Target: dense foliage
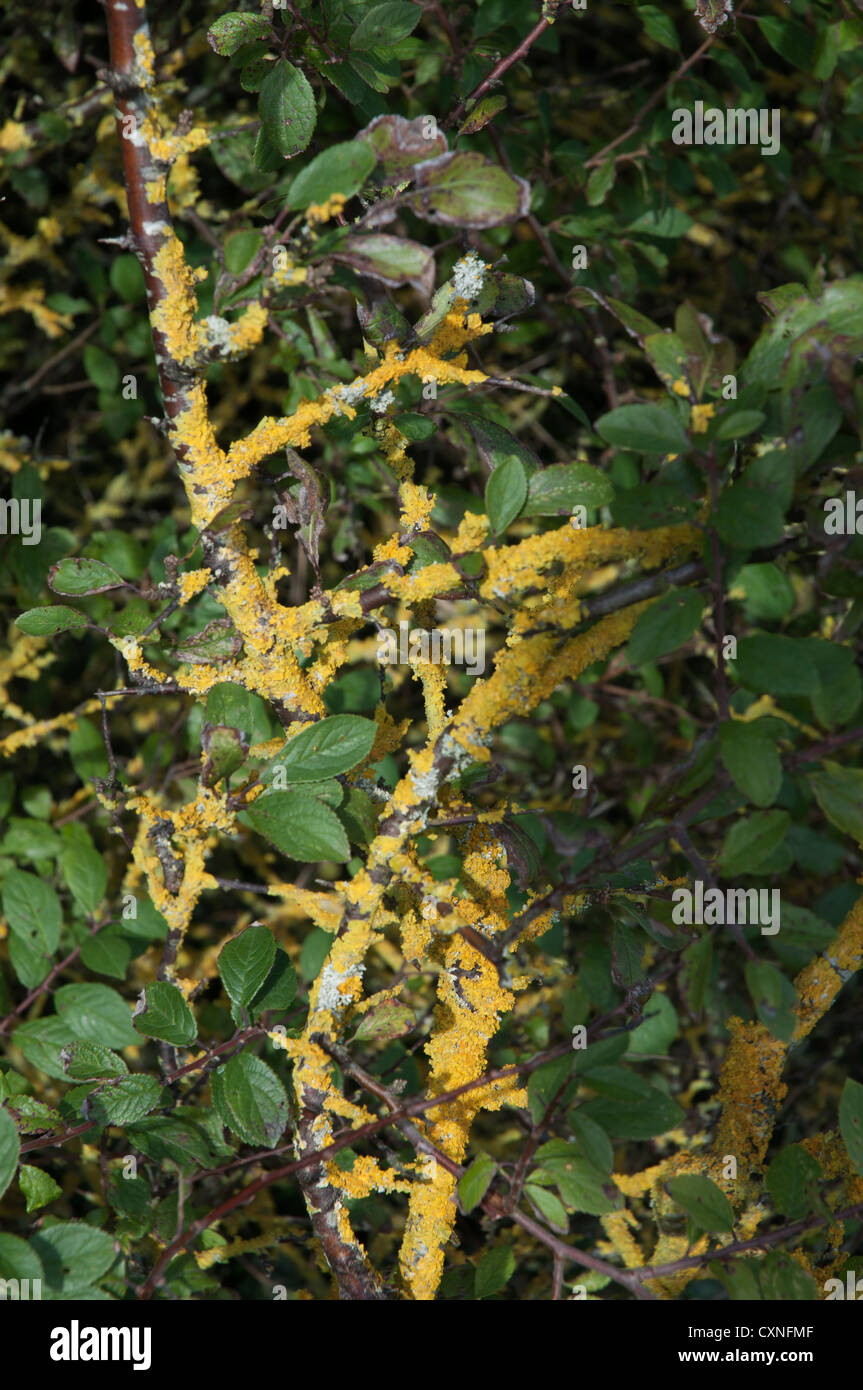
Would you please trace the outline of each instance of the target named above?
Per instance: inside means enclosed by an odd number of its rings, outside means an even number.
[[[863,17],[851,0],[659,0],[659,4],[293,0],[227,13],[217,3],[107,1],[44,15],[15,4],[4,20],[0,301],[3,653],[0,659],[0,1194],[0,1280],[38,1280],[45,1299],[817,1299],[853,1295],[863,1214],[863,1089],[859,1045],[863,861],[863,467],[863,277],[856,271],[863,142]]]

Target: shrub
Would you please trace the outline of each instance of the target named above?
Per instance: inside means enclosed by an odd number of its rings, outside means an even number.
[[[859,463],[863,281],[853,270],[862,109],[861,17],[824,3],[653,5],[460,5],[324,0],[224,12],[214,3],[148,8],[106,0],[103,15],[76,11],[34,36],[30,13],[11,16],[11,116],[2,128],[4,202],[4,549],[0,564],[11,638],[2,666],[0,1030],[8,1046],[0,1075],[1,1278],[42,1278],[52,1297],[443,1299],[823,1298],[852,1271],[863,1209],[863,1087],[853,1074],[863,955],[861,701],[863,493]]]

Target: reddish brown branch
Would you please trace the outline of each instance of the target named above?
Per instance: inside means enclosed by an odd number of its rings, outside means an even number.
[[[496,63],[490,72],[469,95],[460,101],[445,123],[446,126],[454,125],[460,120],[466,109],[467,104],[479,100],[500,77],[512,66],[527,55],[533,45],[553,22],[553,16],[542,18],[515,49]]]

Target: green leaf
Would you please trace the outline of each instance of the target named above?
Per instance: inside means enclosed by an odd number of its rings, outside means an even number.
[[[839,1103],[839,1129],[851,1163],[857,1174],[863,1177],[863,1085],[850,1078],[844,1084]]]
[[[672,20],[666,13],[652,5],[638,5],[637,12],[644,24],[645,30],[648,36],[665,47],[676,51],[680,51],[680,41]]]
[[[251,743],[265,740],[270,737],[271,729],[264,702],[261,698],[233,682],[220,682],[208,692],[205,709],[207,721],[213,725],[236,728]]]
[[[146,295],[146,285],[142,268],[134,254],[117,255],[110,268],[109,276],[110,284],[119,298],[131,305],[143,301]]]
[[[508,1282],[515,1270],[515,1258],[512,1248],[506,1244],[485,1251],[476,1268],[474,1280],[474,1290],[476,1298],[480,1299],[488,1297],[501,1290]]]
[[[791,818],[788,812],[781,810],[756,812],[735,822],[725,835],[719,861],[719,870],[723,877],[735,878],[741,875],[754,872],[769,858],[782,842],[791,823]]]
[[[73,1080],[95,1080],[128,1074],[128,1068],[124,1060],[104,1044],[88,1042],[78,1040],[65,1046],[60,1055],[68,1077]]]
[[[109,392],[115,392],[119,384],[120,378],[120,369],[115,357],[93,343],[88,343],[83,350],[83,364],[86,375],[100,391]]]
[[[54,829],[43,821],[30,817],[12,817],[6,834],[0,846],[3,853],[19,860],[38,861],[55,857],[59,853],[62,843]]]
[[[806,26],[784,16],[767,16],[756,19],[756,23],[772,48],[782,57],[793,65],[805,71],[810,69],[812,58],[812,41]]]
[[[585,1078],[586,1084],[601,1094],[616,1100],[628,1101],[645,1099],[651,1097],[652,1089],[648,1081],[633,1071],[621,1066],[611,1065],[599,1065],[591,1067]]]
[[[240,274],[253,260],[264,243],[264,238],[259,232],[249,229],[243,229],[234,233],[227,238],[224,249],[224,257],[225,269],[231,274]]]
[[[735,1223],[733,1210],[725,1194],[709,1179],[701,1175],[687,1174],[669,1180],[666,1185],[667,1190],[674,1201],[683,1209],[698,1228],[713,1234],[730,1231]]]
[[[290,158],[305,149],[311,140],[316,124],[317,114],[313,90],[304,74],[285,59],[280,59],[266,78],[261,87],[258,104],[258,111],[263,124],[262,131],[276,152],[285,158]]]
[[[274,791],[261,796],[238,818],[262,835],[284,854],[303,863],[316,863],[322,859],[344,864],[350,857],[350,845],[339,817],[308,791]]]
[[[481,98],[470,110],[459,129],[459,136],[468,135],[476,133],[487,125],[507,104],[506,97],[499,93]]]
[[[653,1088],[651,1094],[642,1100],[619,1101],[604,1098],[588,1101],[581,1109],[585,1115],[614,1137],[624,1139],[645,1139],[655,1137],[675,1128],[683,1122],[685,1113],[679,1104],[666,1094]]]
[[[758,1270],[758,1274],[763,1300],[773,1302],[804,1301],[813,1301],[819,1299],[819,1289],[811,1275],[796,1261],[788,1253],[770,1251],[764,1258]]]
[[[720,497],[714,519],[716,531],[722,540],[731,547],[746,550],[768,547],[780,543],[784,532],[784,511],[778,499],[766,490],[747,486],[741,483],[732,485],[724,489]]]
[[[468,229],[481,230],[514,221],[529,214],[530,192],[527,182],[485,159],[481,154],[472,151],[446,154],[418,165],[415,170],[417,194],[411,201],[412,210],[433,223]]]
[[[743,593],[744,610],[747,620],[752,623],[778,621],[792,609],[795,599],[793,587],[787,577],[776,565],[768,563],[746,565],[739,571],[730,597],[739,601],[739,590]]]
[[[391,235],[374,233],[345,237],[332,252],[332,259],[349,266],[360,274],[393,288],[406,284],[411,285],[429,295],[434,287],[435,269],[434,259],[430,251],[415,241]],[[427,439],[435,430],[434,422],[425,416],[409,414],[396,417],[395,422],[398,428],[413,441]]]
[[[374,838],[377,826],[377,815],[375,804],[366,792],[358,788],[350,788],[344,804],[339,809],[339,816],[352,842],[363,847],[368,846]]]
[[[683,453],[688,449],[687,436],[675,415],[657,405],[621,405],[596,421],[596,432],[608,443],[620,448],[650,454]]]
[[[594,207],[601,205],[614,184],[616,176],[616,166],[614,158],[609,158],[592,170],[588,178],[585,190],[585,196],[589,206]]]
[[[53,954],[59,944],[62,910],[59,899],[53,889],[34,874],[13,867],[5,876],[2,889],[3,912],[11,931],[36,952],[47,955]]]
[[[703,597],[693,589],[666,593],[641,613],[635,625],[626,650],[627,659],[633,666],[640,666],[654,661],[678,648],[690,639],[700,624],[704,606]]]
[[[530,476],[541,469],[540,460],[533,450],[496,422],[466,411],[459,418],[459,423],[464,425],[475,445],[480,459],[491,473],[510,457],[515,457],[521,462],[526,476]]]
[[[538,1123],[551,1102],[571,1075],[574,1059],[571,1054],[544,1064],[531,1074],[528,1083],[528,1102],[534,1121]]]
[[[830,760],[824,760],[823,770],[809,775],[809,782],[821,809],[831,823],[863,845],[863,770],[842,766]]]
[[[133,956],[133,947],[129,938],[122,933],[109,927],[88,938],[81,946],[81,961],[89,970],[121,980],[125,980],[128,965]]]
[[[601,1173],[610,1175],[613,1169],[613,1149],[606,1133],[597,1123],[584,1114],[580,1107],[570,1111],[569,1120],[572,1131],[578,1141],[579,1147],[588,1162]]]
[[[819,1164],[801,1145],[795,1144],[781,1151],[770,1164],[766,1176],[767,1184],[776,1209],[790,1220],[797,1220],[810,1214],[818,1198],[818,1184],[823,1175]]]
[[[791,1041],[796,1021],[794,1010],[798,998],[793,985],[776,967],[768,962],[749,960],[745,969],[746,983],[759,1020],[776,1037],[785,1042]]]
[[[495,1160],[487,1154],[480,1154],[464,1172],[458,1183],[457,1191],[458,1199],[462,1209],[466,1214],[481,1202],[491,1182],[497,1167]]]
[[[136,1122],[160,1105],[168,1094],[156,1077],[140,1074],[133,1074],[104,1083],[89,1100],[88,1115],[99,1125],[125,1126]]]
[[[232,1058],[215,1072],[211,1079],[213,1101],[221,1118],[228,1127],[247,1143],[273,1148],[278,1144],[287,1123],[288,1115],[287,1096],[282,1082],[271,1068],[247,1050]]]
[[[637,232],[659,238],[676,240],[685,235],[693,224],[693,219],[681,209],[669,206],[660,211],[651,209],[641,215],[628,225],[627,232]],[[648,332],[644,337],[656,337],[655,333]],[[668,331],[662,336],[673,336]]]
[[[103,857],[88,845],[73,842],[63,851],[59,862],[65,881],[75,900],[84,913],[93,914],[104,898],[107,886],[107,866]]]
[[[277,948],[275,959],[271,969],[260,991],[253,999],[250,1011],[255,1019],[268,1011],[283,1012],[289,1008],[296,994],[297,982],[295,969],[290,958],[284,950]]]
[[[762,411],[754,410],[741,410],[728,413],[722,416],[716,432],[716,439],[723,441],[728,441],[744,437],[758,428],[764,421],[766,417]]]
[[[5,1107],[0,1106],[0,1197],[4,1192],[11,1182],[18,1166],[20,1151],[20,1141],[17,1127],[12,1117]]]
[[[64,1047],[75,1041],[75,1036],[65,1020],[57,1016],[26,1021],[18,1026],[15,1032],[15,1044],[28,1062],[47,1076],[64,1081],[68,1080],[61,1056]]]
[[[267,37],[272,23],[265,15],[240,12],[230,12],[219,17],[207,31],[208,42],[215,52],[221,56],[231,56],[242,46],[256,39]]]
[[[120,995],[108,986],[94,983],[62,986],[54,995],[55,1007],[74,1036],[84,1041],[100,1043],[115,1049],[138,1044],[140,1039],[132,1027],[130,1010]]]
[[[357,51],[366,51],[395,44],[412,33],[422,16],[421,7],[406,0],[385,0],[385,2],[374,6],[363,16],[350,38],[350,49]]]
[[[205,724],[201,732],[201,745],[205,756],[205,760],[201,775],[204,786],[215,787],[220,782],[230,777],[245,762],[248,755],[248,744],[243,734],[235,728]]]
[[[817,688],[819,681],[817,669],[808,654],[806,639],[794,638],[779,634],[763,634],[739,639],[735,667],[736,676],[740,683],[755,691],[781,696],[811,695]]]
[[[667,994],[656,991],[645,1006],[644,1021],[629,1034],[628,1055],[633,1056],[640,1054],[666,1054],[678,1031],[679,1021],[677,1013]]]
[[[68,749],[70,758],[76,774],[84,782],[97,778],[106,778],[110,770],[103,737],[96,725],[85,718],[80,718],[69,737]]]
[[[387,999],[364,1014],[353,1037],[357,1040],[368,1040],[387,1041],[403,1036],[416,1025],[416,1016],[412,1008],[393,999]]]
[[[521,459],[513,455],[498,463],[489,477],[485,490],[485,507],[494,532],[500,536],[519,514],[527,498],[527,479]]]
[[[207,665],[231,660],[239,655],[242,649],[242,638],[230,619],[214,619],[201,630],[184,636],[174,647],[171,654],[177,661],[193,664]]]
[[[79,630],[87,627],[88,621],[86,615],[63,604],[31,609],[16,618],[16,626],[29,635],[46,636],[69,630]]]
[[[557,1186],[561,1199],[569,1210],[599,1216],[610,1213],[621,1205],[620,1196],[606,1173],[596,1168],[571,1146],[554,1140],[538,1149],[537,1158],[542,1166],[533,1171],[530,1178],[531,1183]],[[582,1116],[582,1123],[590,1123],[586,1116]],[[558,1144],[562,1150],[557,1157]]]
[[[43,1225],[31,1240],[32,1247],[42,1262],[48,1284],[55,1291],[62,1290],[64,1297],[74,1298],[76,1289],[83,1289],[95,1283],[113,1264],[115,1257],[114,1241],[107,1233],[81,1221],[63,1221],[50,1226]]]
[[[628,989],[644,978],[642,960],[646,943],[641,931],[629,922],[619,919],[615,921],[612,933],[612,974],[615,984]]]
[[[0,1234],[0,1279],[10,1280],[15,1279],[32,1281],[40,1281],[44,1284],[45,1276],[41,1262],[32,1247],[20,1237],[9,1234]]]
[[[33,1211],[47,1205],[58,1197],[62,1195],[62,1189],[49,1175],[39,1168],[29,1165],[22,1165],[19,1174],[19,1184],[26,1200],[26,1210],[28,1214]]]
[[[692,520],[697,512],[697,505],[681,488],[675,485],[652,482],[617,491],[611,506],[612,516],[615,525],[640,529],[649,529]]]
[[[145,1008],[134,1017],[134,1025],[140,1034],[162,1040],[174,1045],[189,1045],[197,1036],[197,1025],[193,1014],[181,991],[173,984],[158,981],[147,985],[145,993]]]
[[[546,1188],[528,1182],[525,1186],[525,1194],[531,1202],[541,1217],[555,1230],[562,1233],[567,1233],[569,1228],[569,1221],[567,1211],[560,1199]]]
[[[227,942],[218,956],[218,970],[228,995],[234,1003],[244,1007],[250,1003],[268,976],[275,957],[276,944],[271,931],[263,925],[256,924],[247,928],[237,937]]]
[[[313,204],[322,204],[335,194],[340,194],[347,198],[354,196],[364,185],[374,168],[376,161],[374,151],[365,140],[353,140],[344,143],[332,145],[313,159],[296,177],[290,188],[287,206],[293,210],[302,210]]]
[[[185,1172],[190,1171],[195,1163],[207,1169],[213,1165],[213,1153],[207,1142],[206,1132],[194,1117],[196,1113],[182,1108],[169,1115],[151,1115],[135,1123],[128,1133],[129,1146],[159,1163],[169,1161]]]
[[[585,506],[589,511],[610,503],[614,497],[614,488],[610,480],[598,469],[588,463],[577,463],[551,465],[533,474],[529,479],[527,500],[524,509],[525,515],[552,516],[571,511],[577,506]]]
[[[720,730],[720,745],[722,762],[738,789],[758,807],[771,806],[778,795],[782,780],[781,759],[773,737],[758,726],[759,722],[747,722],[733,720],[723,724]]]
[[[84,558],[62,560],[50,568],[48,576],[48,585],[57,593],[74,596],[93,595],[123,586],[125,582],[121,576],[109,566],[97,560]]]
[[[313,783],[336,777],[354,768],[369,756],[377,735],[377,726],[374,721],[353,714],[340,714],[325,718],[304,728],[286,744],[270,765],[271,770],[278,767],[283,769],[287,781],[291,783]]]

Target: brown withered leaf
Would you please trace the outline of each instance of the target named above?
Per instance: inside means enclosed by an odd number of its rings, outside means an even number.
[[[287,520],[296,528],[295,535],[305,551],[319,579],[319,541],[325,525],[324,519],[329,499],[329,491],[325,482],[314,469],[293,449],[287,447],[286,454],[289,474],[295,478],[298,484],[280,493],[281,501]]]
[[[419,117],[411,120],[395,115],[384,115],[376,118],[358,134],[357,138],[368,141],[374,149],[378,162],[377,179],[382,182],[397,183],[411,178],[415,165],[445,153],[448,147],[445,135],[435,126],[433,132],[428,117]]]

